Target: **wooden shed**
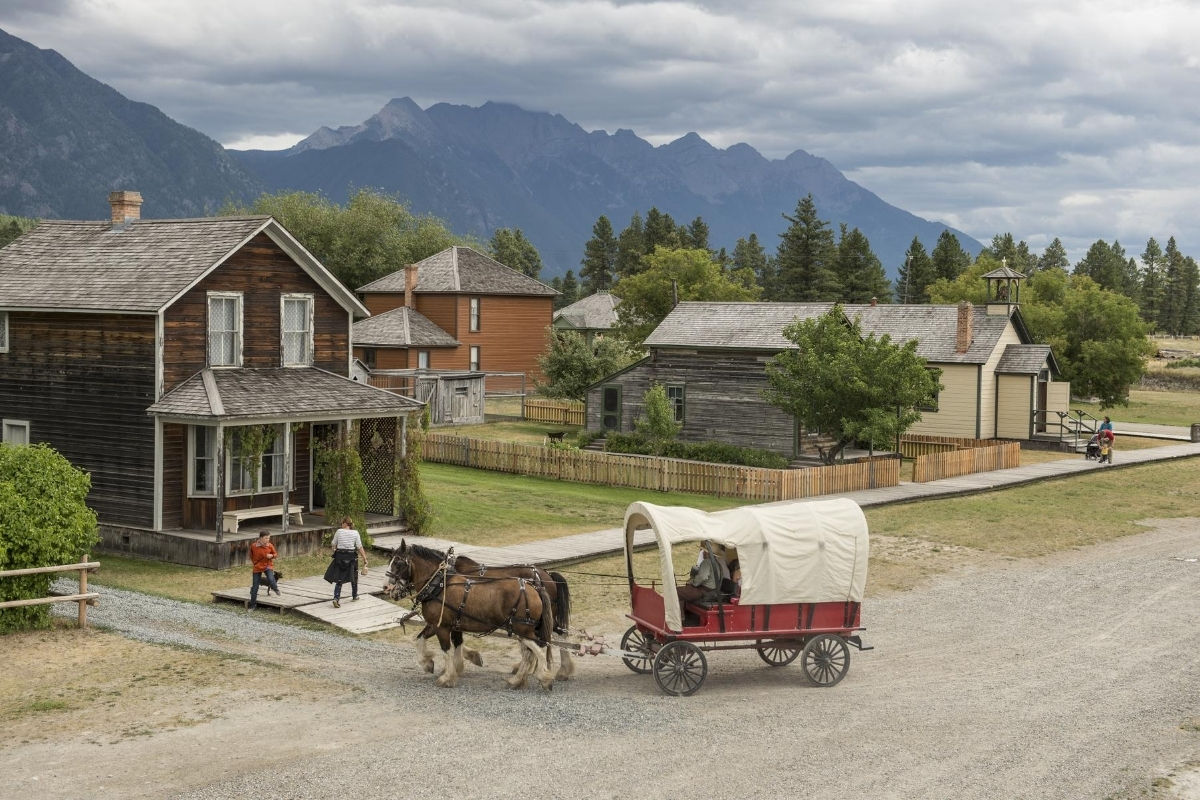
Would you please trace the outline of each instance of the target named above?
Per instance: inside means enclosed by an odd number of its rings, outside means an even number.
[[[384,389],[428,404],[431,424],[435,426],[455,424],[477,424],[485,422],[485,372],[442,370],[377,370],[370,373],[369,382],[371,386]]]

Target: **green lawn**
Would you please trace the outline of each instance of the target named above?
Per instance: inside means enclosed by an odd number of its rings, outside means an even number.
[[[1098,404],[1087,403],[1073,400],[1070,407],[1074,409],[1083,409],[1100,420],[1106,414],[1112,418],[1119,428],[1119,422],[1140,423],[1179,426],[1190,425],[1200,421],[1200,393],[1190,392],[1174,392],[1139,390],[1131,390],[1129,407],[1118,406],[1101,412]]]
[[[434,428],[433,433],[499,441],[505,441],[526,444],[541,445],[546,443],[548,432],[566,432],[566,439],[571,440],[580,431],[578,427],[555,425],[551,423],[522,421],[494,422],[477,425],[451,426]]]

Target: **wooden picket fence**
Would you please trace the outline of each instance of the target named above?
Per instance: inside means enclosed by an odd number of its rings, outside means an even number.
[[[666,458],[547,447],[430,433],[424,441],[424,458],[428,461],[569,481],[657,491],[674,491],[732,497],[759,502],[793,499],[882,487],[899,485],[899,459],[879,458],[844,465],[791,470],[770,469],[708,463]]]
[[[946,452],[919,455],[914,458],[912,482],[919,483],[982,472],[1019,467],[1021,447],[1019,442],[1002,443],[994,441],[981,440],[986,446],[972,447]]]
[[[525,420],[555,424],[582,427],[586,424],[584,403],[578,401],[570,402],[562,402],[543,400],[534,400],[526,399],[524,406]]]

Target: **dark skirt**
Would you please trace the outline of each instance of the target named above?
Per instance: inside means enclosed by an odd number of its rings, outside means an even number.
[[[355,582],[357,577],[357,551],[336,550],[323,578],[328,582],[335,583]]]

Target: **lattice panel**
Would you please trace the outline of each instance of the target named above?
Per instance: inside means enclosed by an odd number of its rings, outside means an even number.
[[[394,514],[394,489],[393,478],[395,462],[395,444],[398,425],[395,418],[359,419],[359,449],[363,472],[368,494],[367,512],[383,514]]]

